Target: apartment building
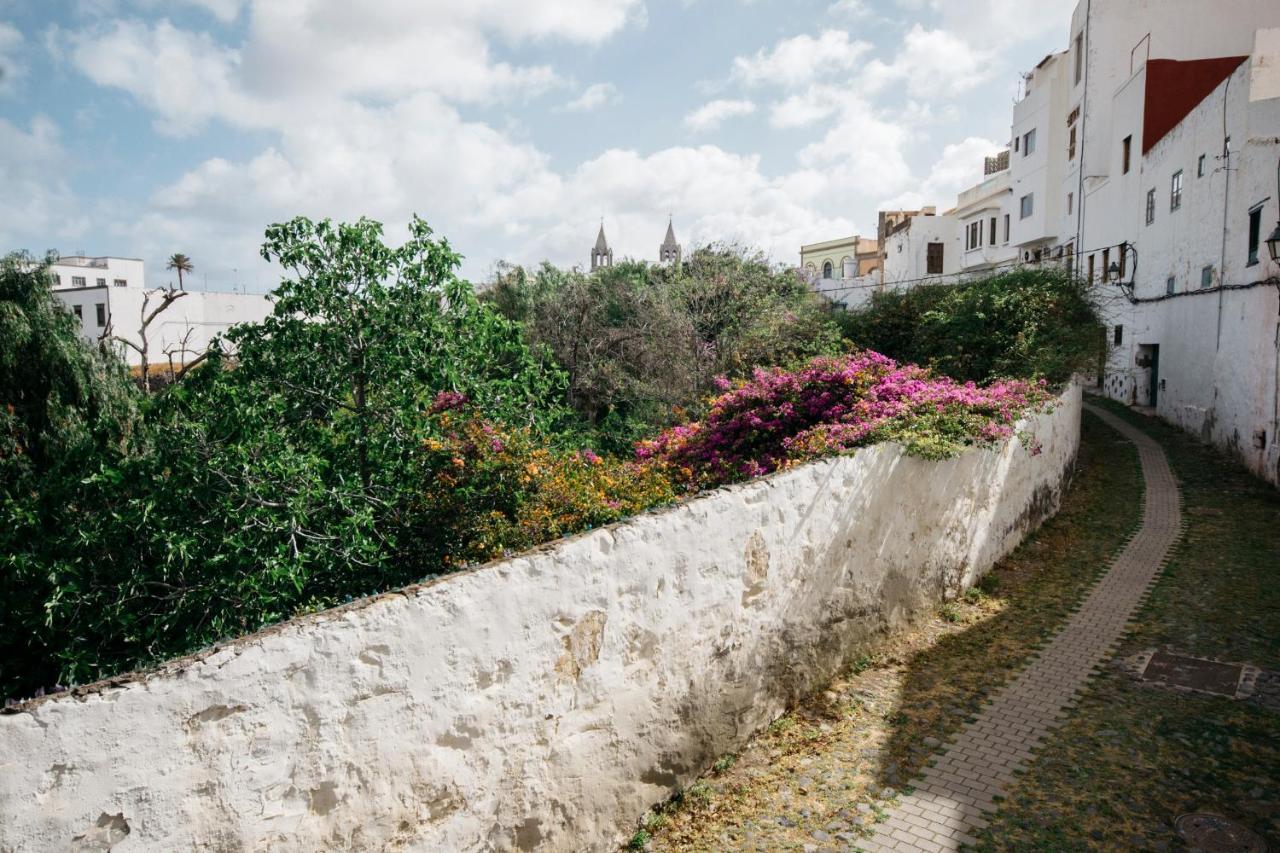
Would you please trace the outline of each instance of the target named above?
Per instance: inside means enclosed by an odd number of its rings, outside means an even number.
[[[92,344],[107,336],[129,340],[134,347],[115,339],[112,344],[125,361],[133,367],[141,364],[142,329],[145,317],[161,303],[163,288],[148,288],[144,261],[137,259],[110,257],[63,256],[50,266],[51,286],[55,296],[79,319],[82,339]],[[262,321],[271,311],[271,302],[266,295],[217,292],[189,291],[156,316],[147,328],[148,361],[154,364],[182,364],[201,354],[216,336],[238,323]]]
[[[903,287],[922,280],[949,280],[1018,264],[1059,263],[1087,280],[1107,322],[1107,348],[1096,378],[1103,394],[1146,409],[1235,454],[1255,472],[1280,486],[1280,264],[1268,252],[1266,238],[1280,228],[1280,2],[1262,0],[1081,0],[1074,12],[1065,49],[1048,55],[1025,75],[1012,114],[1007,169],[987,167],[983,181],[959,194],[955,209],[933,218],[908,216],[891,230],[885,244],[884,279]]]

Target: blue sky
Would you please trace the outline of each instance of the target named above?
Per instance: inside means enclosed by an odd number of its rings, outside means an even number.
[[[339,0],[0,0],[0,247],[143,257],[152,285],[166,281],[161,259],[178,250],[195,259],[198,285],[266,290],[277,276],[256,254],[265,225],[295,215],[384,221],[393,240],[416,211],[466,255],[464,274],[483,280],[496,262],[584,264],[601,216],[616,254],[655,258],[670,210],[685,246],[719,240],[748,244],[793,263],[800,243],[874,231],[876,209],[890,205],[953,204],[956,191],[980,177],[982,157],[1005,143],[1017,75],[1065,44],[1071,0]]]

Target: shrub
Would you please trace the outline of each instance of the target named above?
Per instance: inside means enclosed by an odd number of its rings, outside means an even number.
[[[660,468],[584,450],[559,450],[528,428],[510,428],[485,418],[475,411],[460,405],[438,412],[433,437],[425,440],[421,458],[422,486],[410,513],[418,526],[407,539],[427,549],[414,558],[419,563],[437,563],[448,568],[495,558],[557,538],[613,522],[675,498],[673,485]]]
[[[867,351],[840,358],[817,357],[800,370],[758,369],[751,380],[734,384],[713,402],[705,420],[671,428],[655,439],[638,445],[639,458],[657,460],[670,466],[678,479],[694,489],[767,473],[800,462],[883,440],[899,441],[916,454],[936,459],[954,454],[967,445],[988,444],[1010,435],[1014,423],[1026,410],[1050,399],[1042,385],[1019,381],[999,382],[985,388],[931,376],[927,370],[911,365],[901,366],[883,355]]]
[[[1054,384],[1066,381],[1076,372],[1095,368],[1102,352],[1101,322],[1085,282],[1058,269],[1025,267],[951,285],[925,285],[908,291],[877,294],[866,307],[840,318],[846,338],[856,346],[878,351],[904,362],[914,362],[961,381],[987,382],[999,378],[1043,378]]]

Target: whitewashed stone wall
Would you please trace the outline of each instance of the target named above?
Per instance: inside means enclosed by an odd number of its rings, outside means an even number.
[[[1039,453],[1016,441],[942,462],[922,462],[887,444],[730,488],[499,563],[292,622],[142,675],[31,703],[0,718],[0,850],[236,851],[247,850],[607,850],[629,833],[638,814],[781,713],[789,701],[821,682],[860,644],[972,582],[1057,507],[1059,488],[1079,445],[1079,393],[1072,389],[1055,410],[1029,422]]]

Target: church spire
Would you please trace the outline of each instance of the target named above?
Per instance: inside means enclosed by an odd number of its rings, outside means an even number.
[[[602,218],[595,244],[591,252],[591,270],[593,271],[599,268],[606,267],[611,267],[613,264],[613,253],[608,244],[603,227],[603,220]]]
[[[677,241],[674,232],[672,219],[669,214],[669,222],[665,237],[659,251],[660,262],[664,264],[670,263],[674,265],[679,265],[681,258],[681,247]]]

